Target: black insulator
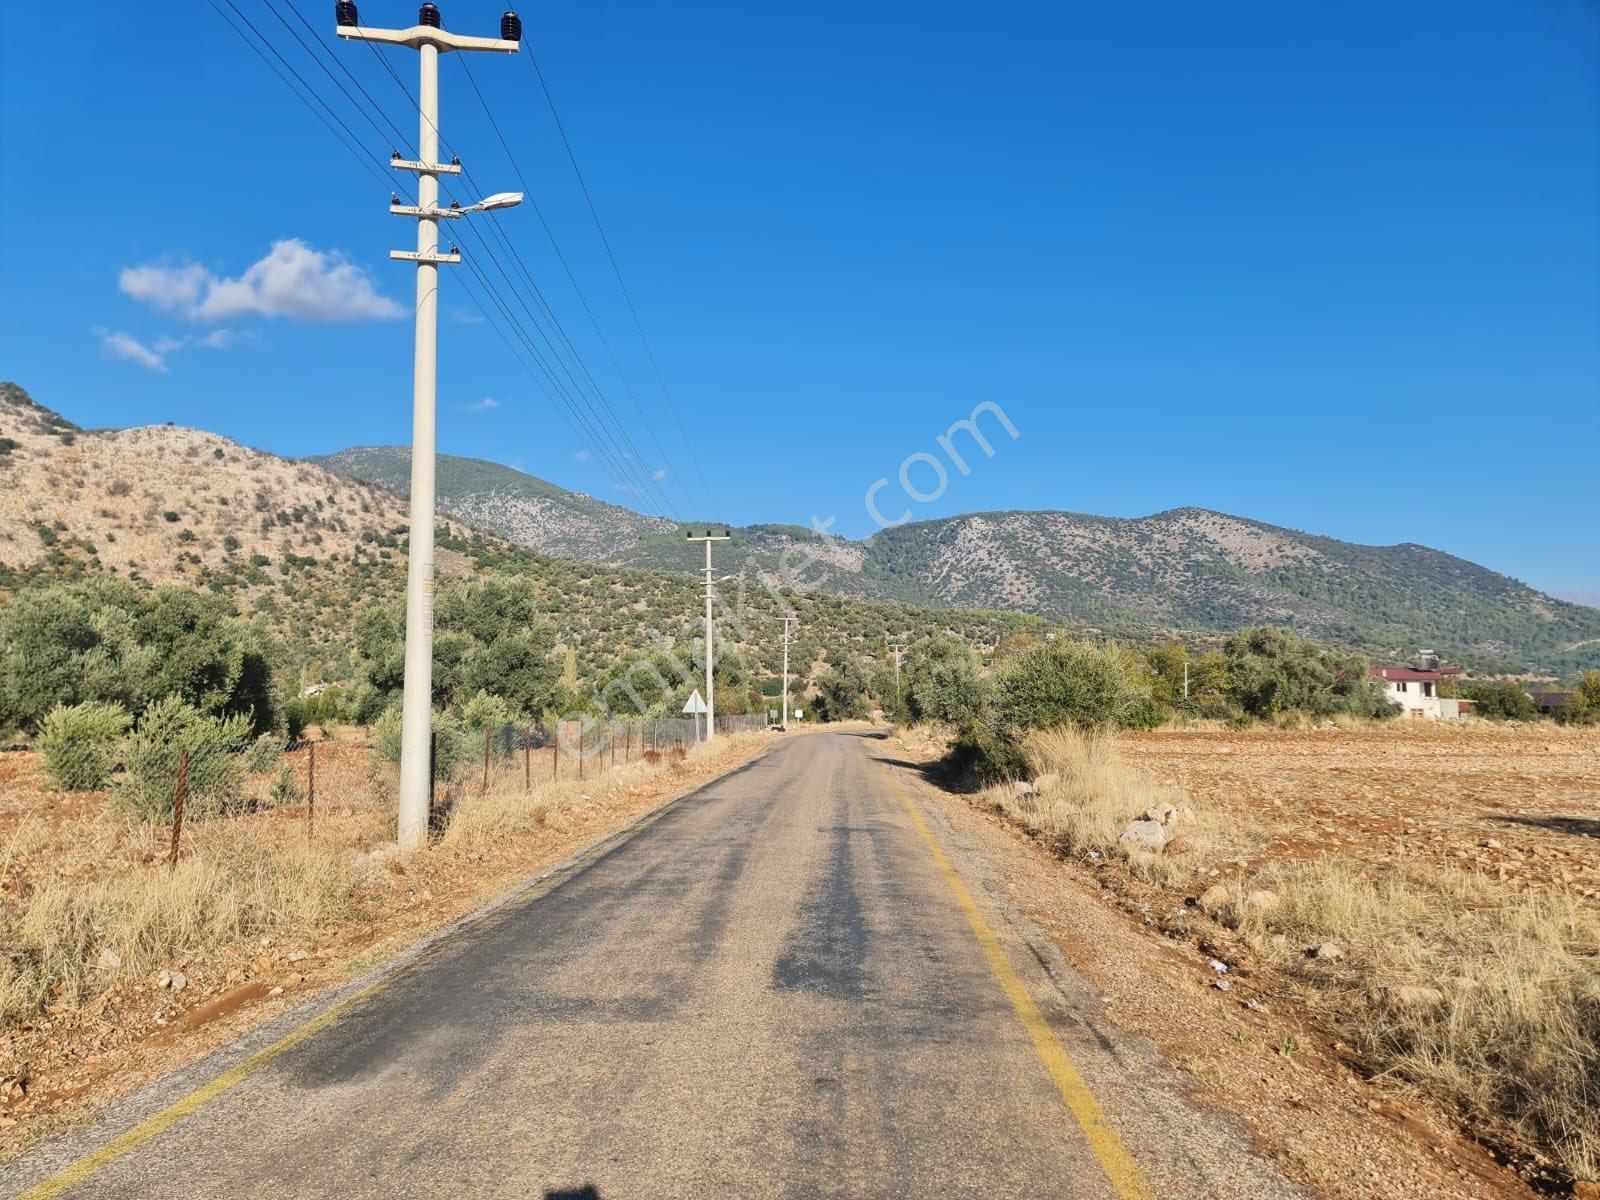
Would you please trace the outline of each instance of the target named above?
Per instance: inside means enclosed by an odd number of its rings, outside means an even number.
[[[422,5],[419,14],[418,21],[419,25],[434,28],[441,28],[441,15],[438,6],[430,1]]]
[[[509,41],[520,42],[522,38],[522,24],[518,15],[513,11],[507,11],[501,18],[501,39]]]
[[[357,5],[351,0],[337,0],[336,7],[336,22],[339,27],[354,27],[359,25],[359,16]]]

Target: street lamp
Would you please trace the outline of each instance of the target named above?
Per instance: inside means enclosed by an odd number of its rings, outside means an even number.
[[[457,203],[445,208],[425,209],[417,205],[405,205],[398,196],[392,198],[390,210],[392,215],[419,217],[431,219],[457,219],[475,213],[501,210],[516,207],[524,201],[524,194],[507,192],[492,195],[473,205],[461,206]]]

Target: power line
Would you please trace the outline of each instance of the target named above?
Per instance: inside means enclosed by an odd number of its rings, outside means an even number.
[[[464,73],[543,229],[553,251],[577,297],[644,427],[663,462],[670,466],[670,459],[631,383],[558,242],[542,209],[533,198],[533,191],[494,114],[482,93],[466,59],[460,60]],[[687,490],[678,474],[674,472],[674,480],[685,500],[689,500]]]
[[[283,54],[266,34],[245,16],[231,0],[222,0],[240,21],[261,42],[260,47],[219,7],[215,0],[208,0],[213,8],[224,21],[274,73],[285,86],[291,90],[334,135],[344,149],[353,155],[360,164],[381,183],[392,190],[393,181],[374,165],[376,158],[370,160],[363,152],[361,139],[306,79]],[[650,489],[640,468],[636,466],[630,470],[628,463],[638,461],[637,451],[633,450],[633,458],[623,451],[602,418],[591,411],[594,422],[590,429],[589,439],[616,477],[646,505],[651,504],[649,495]],[[328,70],[317,57],[314,47],[310,45],[293,30],[270,0],[265,0],[275,15],[300,45],[302,50],[317,63],[320,68],[331,77],[349,102],[360,110],[361,106]],[[335,60],[373,109],[387,119],[381,106],[375,101],[367,90],[343,65],[342,61],[335,56]],[[542,387],[549,398],[559,406],[563,399],[576,411],[576,407],[569,396],[555,394],[564,392],[553,372],[549,372],[551,382],[555,389],[554,394],[549,387]],[[571,377],[559,355],[554,344],[535,319],[533,323],[552,350],[552,354],[561,365],[564,371]],[[517,294],[515,286],[505,274],[504,269],[495,257],[493,249],[485,241],[484,246],[485,253],[496,265],[512,288],[513,294]],[[394,73],[385,59],[380,55],[376,55],[415,105],[415,100],[410,97],[409,91]],[[309,29],[312,28],[291,0],[285,1],[301,22]],[[497,295],[498,291],[490,280],[480,275],[480,285]],[[383,133],[363,108],[362,115],[382,137]],[[262,51],[262,45],[282,64],[282,70]],[[515,254],[515,247],[510,244],[501,230],[502,240],[506,242],[508,248]],[[523,273],[528,277],[530,285],[536,287],[532,282],[531,274],[526,271],[526,265],[522,264]],[[519,301],[532,320],[532,313],[518,295]],[[605,443],[608,439],[619,457],[615,457]],[[508,311],[506,317],[516,326],[520,325]],[[549,371],[548,365],[540,357],[541,366]],[[390,121],[391,128],[399,135],[399,129]],[[548,312],[548,306],[541,294],[540,300]],[[407,145],[411,144],[401,135],[402,144]],[[317,105],[327,112],[327,116],[317,109]],[[555,322],[553,311],[549,312],[550,319]],[[622,439],[627,442],[626,433],[622,431]],[[615,413],[611,413],[612,421],[616,421]],[[530,348],[537,352],[529,340]],[[324,48],[324,53],[332,53]],[[582,389],[578,388],[579,392],[581,398]],[[377,48],[371,47],[375,54]],[[574,387],[578,386],[574,379]],[[590,425],[585,420],[584,425]],[[294,82],[290,81],[292,75]],[[538,382],[537,376],[533,377]]]
[[[409,148],[412,144],[407,136],[392,119],[388,117],[386,110],[373,98],[367,89],[349,68],[344,59],[324,46],[316,29],[305,16],[294,0],[285,0],[286,5],[311,36],[315,46],[322,47],[325,53],[339,68],[366,100],[369,106],[383,118],[396,138],[395,148]],[[377,55],[376,46],[369,42],[364,44]],[[273,0],[265,0],[270,6]],[[379,55],[380,61],[388,62]],[[306,46],[305,42],[301,40],[301,45]],[[378,134],[383,135],[380,129]]]
[[[511,280],[499,258],[477,232],[469,228],[468,232],[479,239],[487,257],[506,282],[513,296],[528,314],[530,322],[552,349],[552,355],[577,391],[577,399],[588,411],[594,425],[605,437],[594,447],[604,455],[607,442],[616,457],[612,461],[618,464],[621,474],[630,478],[630,486],[639,492],[640,501],[655,507],[642,467],[638,465],[637,452],[624,449],[603,419],[588,402],[565,365],[554,352],[554,347]],[[552,386],[577,408],[571,393],[567,392],[553,370],[529,339],[525,339],[535,357],[549,377]],[[490,287],[489,281],[480,277],[480,282]],[[657,508],[657,515],[666,515]],[[621,435],[626,440],[625,432]]]
[[[284,72],[268,58],[265,52],[250,39],[249,35],[234,22],[215,0],[207,0],[224,23],[228,25],[280,80],[322,123],[340,144],[344,148],[353,155],[364,168],[386,187],[390,186],[391,181],[361,153],[359,141],[342,121],[338,121],[338,125],[344,129],[344,134],[335,126],[334,121],[330,121],[328,116],[318,109],[317,104],[322,104],[323,110],[329,107],[316,96],[317,105],[313,103],[314,94],[309,94],[309,89],[305,92],[297,89]],[[255,27],[239,14],[241,20],[254,31]],[[344,140],[347,134],[351,141]],[[299,78],[298,73],[294,72],[296,78]],[[262,37],[257,30],[257,37]],[[230,1],[229,7],[234,8]],[[334,120],[338,120],[335,113]],[[267,49],[271,49],[270,43]]]
[[[593,393],[595,403],[605,410],[611,424],[615,425],[622,440],[627,446],[627,451],[619,451],[625,461],[643,461],[643,457],[627,435],[625,426],[619,418],[568,334],[535,280],[520,252],[501,227],[494,226],[502,244],[517,264],[518,268],[537,301],[546,314],[546,318],[554,328],[567,348],[568,353],[587,380]],[[643,500],[653,490],[664,507],[662,515],[669,513],[674,507],[654,475],[645,469],[634,472],[635,482],[640,485],[640,495]],[[396,85],[406,97],[409,104],[420,112],[417,101],[408,87],[378,50],[369,43],[369,47],[382,63]],[[550,346],[552,355],[571,378],[571,374],[555,343],[532,316],[531,310],[529,314],[540,334]],[[470,171],[463,167],[463,178],[469,185],[476,186]],[[596,414],[595,421],[603,428],[610,430],[605,419]],[[453,153],[448,143],[440,133],[440,140],[447,153]],[[516,285],[507,277],[507,283],[514,295],[518,293]],[[573,379],[573,385],[582,397],[583,388]],[[522,172],[513,160],[513,166],[521,178]],[[519,301],[527,311],[526,302],[521,300],[519,295]],[[583,397],[585,406],[589,405],[588,397]],[[493,256],[493,250],[486,247],[486,252]],[[541,211],[540,220],[544,225],[544,219]],[[524,181],[524,192],[528,190]],[[472,86],[477,91],[475,81]],[[546,223],[547,235],[550,231]],[[557,247],[558,258],[560,253]]]
[[[677,427],[707,502],[715,504],[676,406],[673,402],[652,345],[647,335],[599,215],[543,74],[531,49],[526,49],[526,56],[532,67],[585,199],[618,284],[648,358],[667,407]]]
[[[382,140],[386,135],[369,113],[355,99],[339,79],[317,55],[301,35],[288,21],[272,0],[261,0],[278,21],[300,45],[311,59],[335,85],[354,109],[358,111]],[[311,30],[303,15],[290,3],[297,17]],[[343,67],[343,62],[334,55],[334,62]],[[356,87],[366,93],[357,80]],[[350,74],[346,68],[345,73]]]

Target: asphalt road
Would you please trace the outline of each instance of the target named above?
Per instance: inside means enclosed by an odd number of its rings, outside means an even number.
[[[711,784],[604,852],[436,946],[313,1033],[138,1144],[101,1154],[96,1170],[62,1194],[80,1197],[485,1197],[667,1200],[678,1197],[1172,1197],[1297,1195],[1254,1158],[1238,1129],[1186,1102],[1179,1081],[1144,1048],[1123,1046],[1102,1023],[1097,1001],[989,886],[971,888],[1019,982],[1048,1023],[1030,1030],[916,819],[944,844],[938,817],[919,802],[915,820],[879,741],[861,735],[821,734],[782,741],[762,759]],[[1098,1143],[1071,1110],[1038,1038],[1059,1042],[1108,1116],[1111,1140],[1137,1160],[1150,1191],[1119,1190]],[[36,1181],[37,1165],[0,1177],[8,1194]],[[982,869],[955,847],[949,857],[963,879]]]

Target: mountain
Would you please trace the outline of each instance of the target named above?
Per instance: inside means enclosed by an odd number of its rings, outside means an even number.
[[[794,525],[756,525],[737,528],[718,568],[791,588],[922,605],[1019,611],[1070,625],[1141,637],[1160,630],[1213,635],[1251,624],[1284,624],[1312,637],[1359,646],[1377,655],[1405,656],[1427,647],[1479,666],[1571,670],[1600,661],[1600,611],[1552,597],[1466,560],[1418,545],[1364,546],[1198,508],[1180,508],[1138,518],[1115,518],[1046,510],[979,513],[896,526],[859,541],[827,537]],[[540,552],[612,565],[692,572],[702,560],[672,525],[553,485],[498,464],[444,456],[439,461],[440,510]],[[402,448],[362,448],[315,460],[362,481],[405,488],[409,458]]]
[[[439,510],[537,552],[601,563],[624,563],[640,539],[675,533],[675,525],[562,488],[515,469],[484,460],[442,455],[437,460],[436,493]],[[305,460],[342,475],[405,494],[409,489],[411,455],[408,447],[367,446]]]
[[[860,640],[871,627],[905,629],[938,625],[925,608],[951,609],[944,622],[984,638],[1018,626],[994,615],[1003,610],[1140,640],[1173,632],[1203,639],[1252,623],[1276,623],[1390,658],[1428,647],[1480,668],[1528,668],[1566,673],[1600,663],[1600,610],[1552,598],[1473,563],[1419,545],[1363,546],[1190,507],[1130,520],[1059,512],[978,513],[899,526],[859,541],[825,537],[795,525],[747,525],[718,554],[719,571],[811,595],[824,628]],[[37,403],[14,384],[0,384],[0,587],[40,574],[107,572],[152,583],[180,583],[228,595],[244,613],[259,613],[295,643],[335,643],[346,634],[352,608],[399,593],[407,520],[408,452],[365,446],[313,461],[291,462],[208,433],[171,426],[87,431]],[[444,534],[437,557],[440,572],[472,572],[491,562],[551,579],[551,605],[588,656],[626,643],[631,623],[605,606],[626,601],[665,618],[691,599],[700,555],[671,523],[569,491],[498,464],[444,455],[438,467]],[[561,598],[581,594],[570,614]]]
[[[399,599],[404,583],[408,511],[401,493],[312,463],[286,460],[209,433],[168,425],[122,430],[85,430],[37,403],[16,384],[0,383],[0,607],[21,589],[79,577],[112,576],[146,585],[172,584],[218,595],[274,638],[282,666],[324,678],[346,677],[364,612]],[[626,656],[691,642],[701,628],[701,583],[690,574],[594,564],[579,557],[541,554],[448,517],[438,523],[435,561],[443,580],[517,576],[532,586],[542,617],[575,663],[579,679],[594,683]],[[561,538],[548,544],[596,555],[643,539],[682,550],[670,526],[488,464],[449,458],[442,465],[454,478],[441,492],[469,508],[480,496],[508,527],[523,533],[558,525]],[[985,646],[1022,633],[1042,634],[1045,623],[1026,615],[933,609],[820,594],[792,599],[802,624],[791,657],[801,678],[848,648],[863,657],[881,655],[886,635],[905,641],[944,631]],[[721,635],[767,674],[779,670],[778,600],[759,587],[725,593],[736,619],[722,622]],[[381,453],[352,452],[341,461],[396,472],[403,487],[410,464]]]
[[[393,491],[245,447],[216,435],[171,425],[115,430],[84,430],[42,406],[15,384],[0,383],[0,563],[12,570],[39,565],[92,567],[152,582],[193,582],[202,572],[260,560],[373,556],[407,525],[407,502]]]

